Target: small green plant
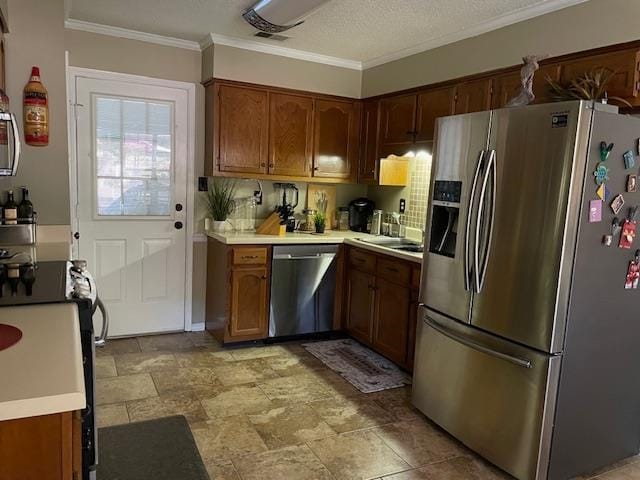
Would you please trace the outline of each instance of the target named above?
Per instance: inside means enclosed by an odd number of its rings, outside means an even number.
[[[319,212],[314,215],[314,223],[316,227],[324,228],[326,223],[326,218],[324,213]]]
[[[236,191],[236,186],[235,181],[225,178],[215,177],[208,190],[207,201],[209,213],[214,221],[225,221],[235,208],[235,203],[234,199]]]

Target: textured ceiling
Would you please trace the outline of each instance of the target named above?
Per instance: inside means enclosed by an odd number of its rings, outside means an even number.
[[[310,52],[363,62],[367,62],[399,52],[436,42],[440,39],[452,37],[465,30],[473,31],[481,25],[494,22],[536,7],[547,7],[552,10],[577,3],[582,0],[332,0],[308,18],[305,23],[286,32],[290,39],[276,45]],[[251,0],[71,0],[69,18],[194,41],[199,41],[210,33],[244,39],[258,40],[270,44],[274,42],[253,37],[254,30],[241,19],[241,13],[257,1]]]

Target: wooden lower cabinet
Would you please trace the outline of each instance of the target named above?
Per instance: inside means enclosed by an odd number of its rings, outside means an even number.
[[[269,313],[271,248],[267,246],[228,246],[209,237],[207,253],[206,327],[220,342],[227,343],[265,339],[268,334],[268,321]]]
[[[242,267],[232,268],[231,275],[231,315],[228,329],[230,337],[248,339],[257,339],[266,337],[268,318],[269,283],[268,278],[268,271],[266,267],[250,268]]]
[[[0,479],[41,480],[81,480],[82,473],[81,468],[81,421],[79,412],[64,412],[61,413],[0,422]]]
[[[414,349],[417,314],[417,305],[420,265],[384,255],[374,254],[366,250],[350,247],[347,253],[347,263],[346,286],[344,300],[345,304],[343,326],[347,333],[406,369],[411,370],[413,366]]]
[[[375,277],[371,274],[358,270],[353,269],[348,272],[346,295],[347,300],[346,317],[346,330],[355,338],[365,343],[371,343],[371,332],[375,290],[374,289]]]
[[[409,287],[392,283],[378,277],[376,281],[375,294],[375,304],[373,320],[373,333],[371,343],[375,349],[397,363],[404,364],[406,359],[407,349],[410,297]]]

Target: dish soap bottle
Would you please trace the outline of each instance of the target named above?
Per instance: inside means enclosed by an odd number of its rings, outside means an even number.
[[[24,90],[24,131],[25,141],[28,145],[35,146],[46,146],[49,142],[49,124],[48,95],[47,91],[41,81],[39,67],[32,67],[31,77]]]

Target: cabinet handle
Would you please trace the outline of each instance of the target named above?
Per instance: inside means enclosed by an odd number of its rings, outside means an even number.
[[[317,166],[312,169],[315,171],[319,170],[319,166],[318,168]]]
[[[259,164],[262,166],[260,167],[266,167],[266,164],[264,163]]]
[[[387,270],[393,272],[397,273],[400,271],[397,268],[393,267],[386,267]]]
[[[266,280],[268,277],[265,275],[261,277],[261,279]]]
[[[259,257],[256,255],[244,255],[240,258],[245,259],[255,259]]]
[[[269,166],[269,168],[274,168],[274,164],[272,163],[270,163]]]

